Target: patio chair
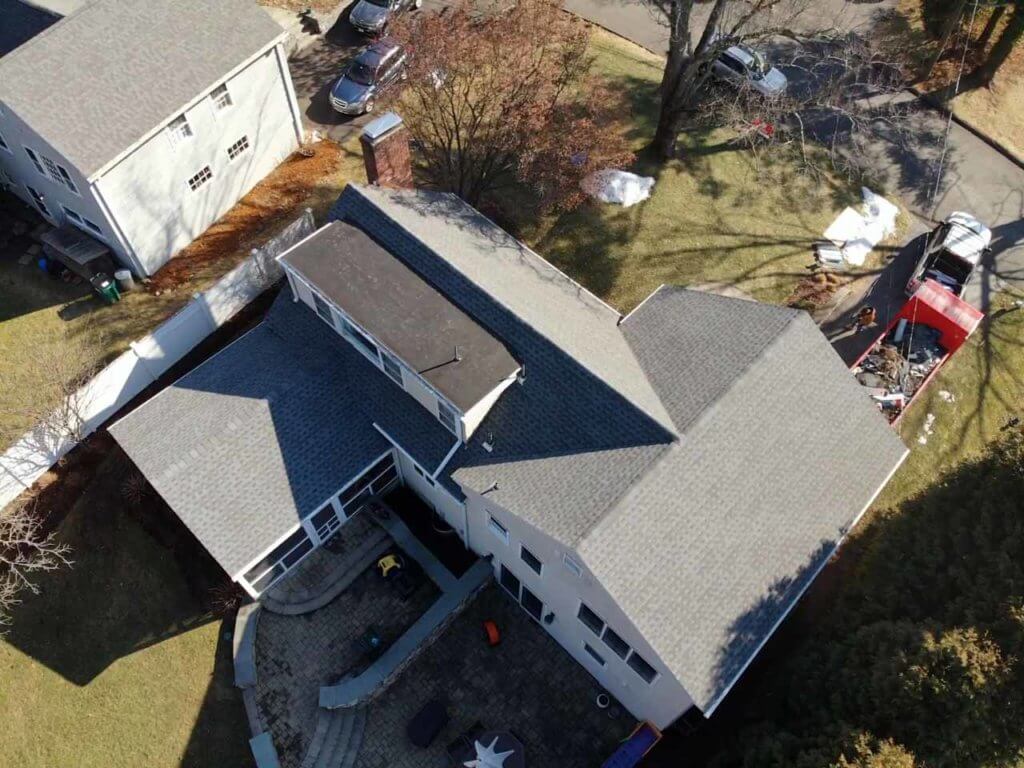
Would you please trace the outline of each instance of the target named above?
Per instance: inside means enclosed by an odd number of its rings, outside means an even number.
[[[462,767],[465,762],[473,760],[476,754],[473,742],[485,731],[483,724],[477,721],[468,729],[462,733],[446,747],[446,753],[452,765]]]

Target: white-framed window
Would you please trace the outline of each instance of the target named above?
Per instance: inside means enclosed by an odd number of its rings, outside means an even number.
[[[37,154],[31,149],[27,147],[23,147],[26,153],[34,165],[40,175],[47,176],[46,172]]]
[[[582,566],[567,554],[563,554],[563,563],[567,570],[568,570],[578,577],[582,577],[583,573]]]
[[[509,533],[505,526],[495,519],[492,515],[488,515],[488,527],[495,536],[507,545],[510,539]]]
[[[381,358],[383,368],[386,374],[398,384],[404,387],[402,367],[398,360],[388,353],[382,351]]]
[[[222,84],[211,92],[210,98],[214,106],[215,111],[221,111],[233,105],[233,101],[229,92],[226,84]]]
[[[249,568],[244,575],[245,579],[256,592],[263,592],[289,570],[313,550],[314,546],[305,529],[301,526],[257,563]]]
[[[66,217],[75,223],[81,226],[84,226],[84,221],[82,217],[76,212],[72,210],[67,207],[62,205],[62,210]]]
[[[653,683],[657,675],[657,671],[645,660],[633,650],[626,663],[639,677],[649,684]]]
[[[197,191],[209,181],[212,179],[213,175],[210,166],[206,166],[189,179],[187,184],[192,191]]]
[[[317,314],[325,321],[333,326],[334,322],[332,310],[326,300],[315,291],[312,291],[312,296]]]
[[[0,133],[0,148],[10,153],[11,153],[11,150],[3,135]]]
[[[365,334],[358,328],[346,319],[343,318],[343,328],[346,335],[356,347],[374,362],[379,364],[379,350],[375,343]]]
[[[609,627],[606,627],[601,639],[612,651],[622,659],[625,660],[630,652],[631,648],[620,636]]]
[[[39,191],[28,185],[26,187],[33,201],[42,214],[49,218],[51,217],[51,213],[45,203],[44,197]]]
[[[242,137],[227,148],[227,153],[230,161],[233,161],[248,150],[250,145],[247,135]]]
[[[588,643],[584,642],[583,645],[585,650],[588,654],[599,666],[604,667],[606,663],[604,659],[595,649],[591,647]]]
[[[181,115],[169,123],[167,129],[168,136],[173,146],[177,146],[183,142],[189,139],[194,135],[190,125],[185,115]]]
[[[438,410],[438,419],[447,429],[457,436],[459,435],[455,413],[453,409],[439,399],[437,404]]]
[[[578,610],[578,619],[599,638],[605,629],[605,621],[584,603],[582,601]]]
[[[522,545],[520,546],[520,559],[527,564],[536,574],[541,575],[542,571],[542,562],[529,549]]]
[[[324,543],[341,527],[342,521],[338,516],[332,503],[328,502],[319,510],[313,514],[311,521],[316,533],[319,542]]]
[[[76,194],[79,193],[67,170],[45,155],[40,155],[42,161],[47,171],[47,175],[54,181],[63,185]]]

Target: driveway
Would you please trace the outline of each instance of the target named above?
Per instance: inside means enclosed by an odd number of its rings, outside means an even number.
[[[355,4],[354,0],[340,15],[336,24],[319,39],[290,59],[289,63],[299,108],[307,132],[315,130],[324,136],[340,143],[357,134],[375,115],[350,116],[342,115],[334,111],[329,102],[329,92],[346,62],[354,56],[361,48],[369,43],[369,38],[359,34],[353,29],[348,20],[349,10]],[[436,12],[446,5],[439,0],[425,0],[422,10],[413,12]]]

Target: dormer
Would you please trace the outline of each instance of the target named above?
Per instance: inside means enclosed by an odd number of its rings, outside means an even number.
[[[515,381],[521,367],[503,343],[401,261],[357,227],[334,220],[278,257],[297,301],[301,301],[436,418],[463,443],[467,441],[505,389]]]

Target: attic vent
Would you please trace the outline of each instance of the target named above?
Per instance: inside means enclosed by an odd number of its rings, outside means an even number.
[[[582,566],[567,554],[563,554],[563,563],[568,570],[578,577],[582,577],[583,573]]]

